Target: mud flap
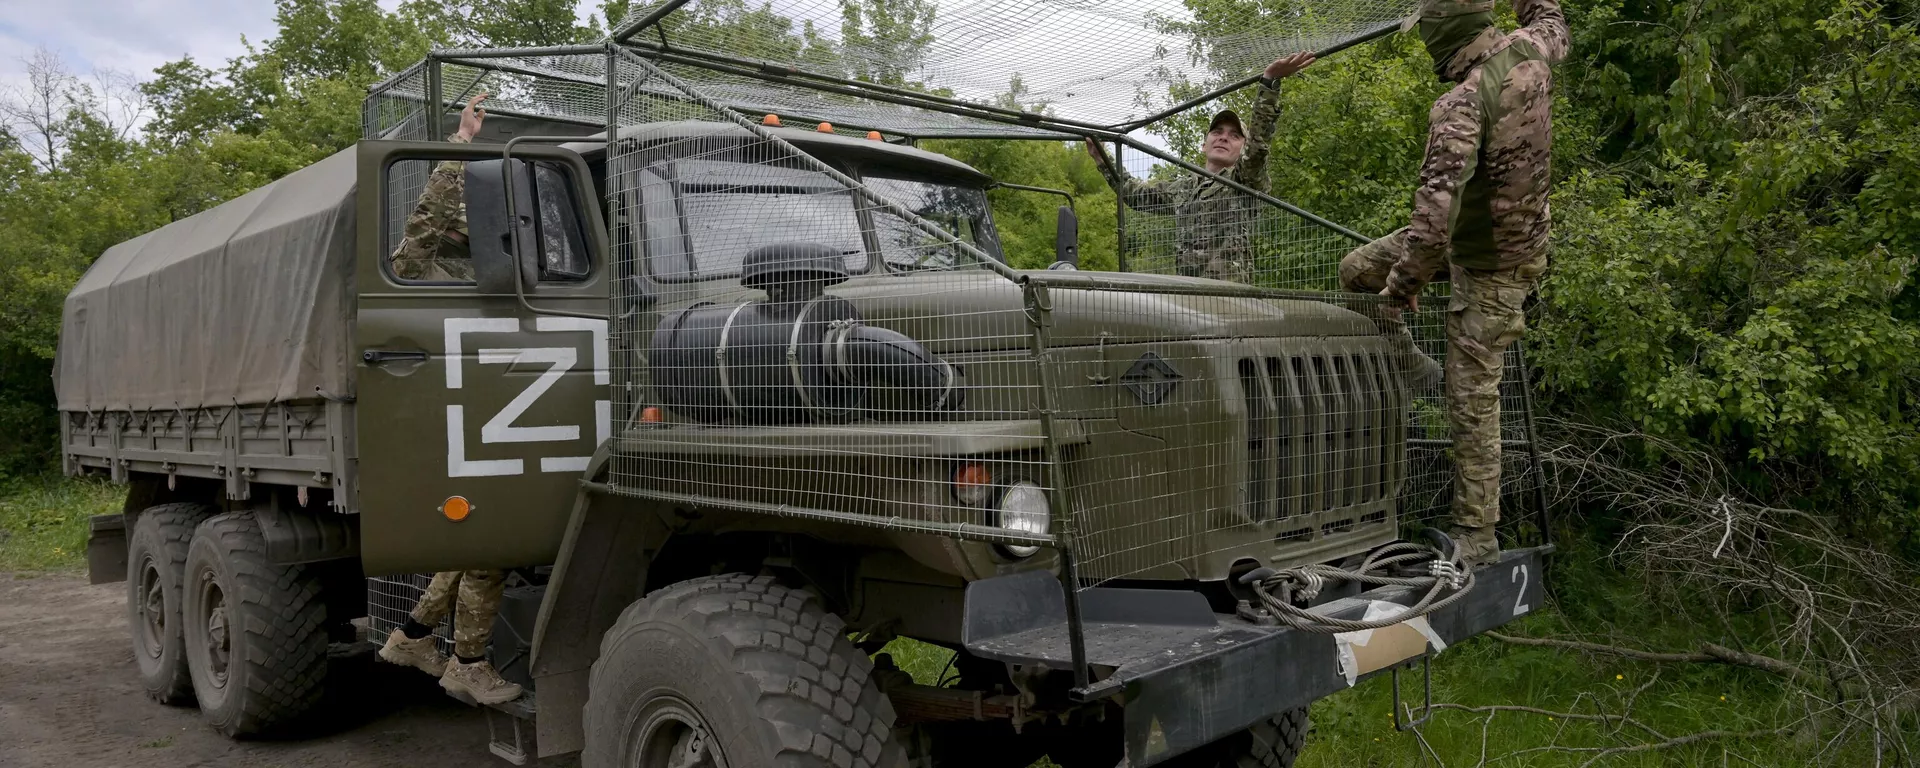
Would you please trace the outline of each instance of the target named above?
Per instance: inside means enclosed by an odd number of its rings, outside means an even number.
[[[125,581],[128,574],[128,545],[125,514],[116,513],[104,515],[95,515],[90,518],[87,551],[89,583],[95,585]]]

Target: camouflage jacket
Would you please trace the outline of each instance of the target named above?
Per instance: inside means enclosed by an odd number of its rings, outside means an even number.
[[[474,275],[468,247],[464,239],[455,240],[448,232],[468,233],[464,192],[464,162],[447,161],[439,164],[430,175],[418,202],[404,224],[402,241],[391,257],[393,274],[402,280],[440,282],[473,282]],[[456,134],[448,140],[463,144],[466,139]]]
[[[1415,195],[1405,254],[1394,266],[1387,285],[1396,296],[1414,296],[1448,263],[1479,270],[1511,269],[1545,255],[1548,243],[1551,130],[1551,65],[1564,59],[1569,47],[1569,29],[1557,0],[1515,0],[1520,29],[1510,34],[1486,33],[1451,59],[1443,75],[1460,83],[1436,102],[1431,112],[1429,140]]]
[[[1183,172],[1173,179],[1141,181],[1110,165],[1102,164],[1101,169],[1127,206],[1145,213],[1174,215],[1177,235],[1176,266],[1180,274],[1246,282],[1251,280],[1254,252],[1250,241],[1261,202],[1211,178]],[[1260,85],[1252,115],[1246,127],[1248,133],[1242,159],[1230,171],[1230,178],[1243,185],[1265,193],[1271,184],[1266,170],[1273,130],[1278,119],[1280,88]]]

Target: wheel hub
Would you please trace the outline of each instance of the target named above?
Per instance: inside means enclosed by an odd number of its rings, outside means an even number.
[[[224,595],[216,583],[209,580],[205,587],[206,624],[208,644],[208,672],[216,685],[224,686],[227,680],[231,648],[228,612],[224,602]]]
[[[139,604],[142,649],[149,658],[159,658],[164,652],[164,640],[166,636],[166,621],[165,598],[158,570],[151,561],[147,561],[141,573],[139,589],[143,597]]]
[[[629,768],[729,768],[726,759],[705,721],[691,705],[677,697],[661,697],[642,706],[636,717],[640,738],[634,741],[626,763]]]

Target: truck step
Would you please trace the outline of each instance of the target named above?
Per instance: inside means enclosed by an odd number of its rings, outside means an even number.
[[[489,752],[515,766],[526,766],[537,752],[535,744],[534,718],[537,711],[537,706],[534,691],[526,691],[520,698],[503,704],[491,705],[484,708],[489,734]]]

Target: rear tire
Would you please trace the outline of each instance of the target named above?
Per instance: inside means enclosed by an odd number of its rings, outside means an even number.
[[[189,548],[196,525],[217,511],[210,506],[198,503],[176,503],[149,507],[138,516],[128,542],[128,625],[133,647],[133,654],[143,687],[152,699],[166,705],[192,705],[193,690],[182,637],[182,582]]]
[[[328,662],[327,613],[319,574],[308,566],[272,564],[267,558],[264,539],[251,512],[234,512],[209,518],[196,530],[186,562],[182,624],[194,692],[210,725],[231,738],[282,732],[300,724],[323,700]]]
[[[904,765],[904,751],[893,740],[894,711],[871,677],[871,663],[846,637],[843,621],[823,610],[813,594],[780,586],[770,577],[731,574],[693,579],[666,587],[629,606],[603,637],[600,657],[592,667],[585,716],[584,766],[591,768],[666,768],[670,765],[717,766],[716,751],[728,766],[796,768],[893,768]],[[688,760],[689,754],[707,754],[707,761]]]

